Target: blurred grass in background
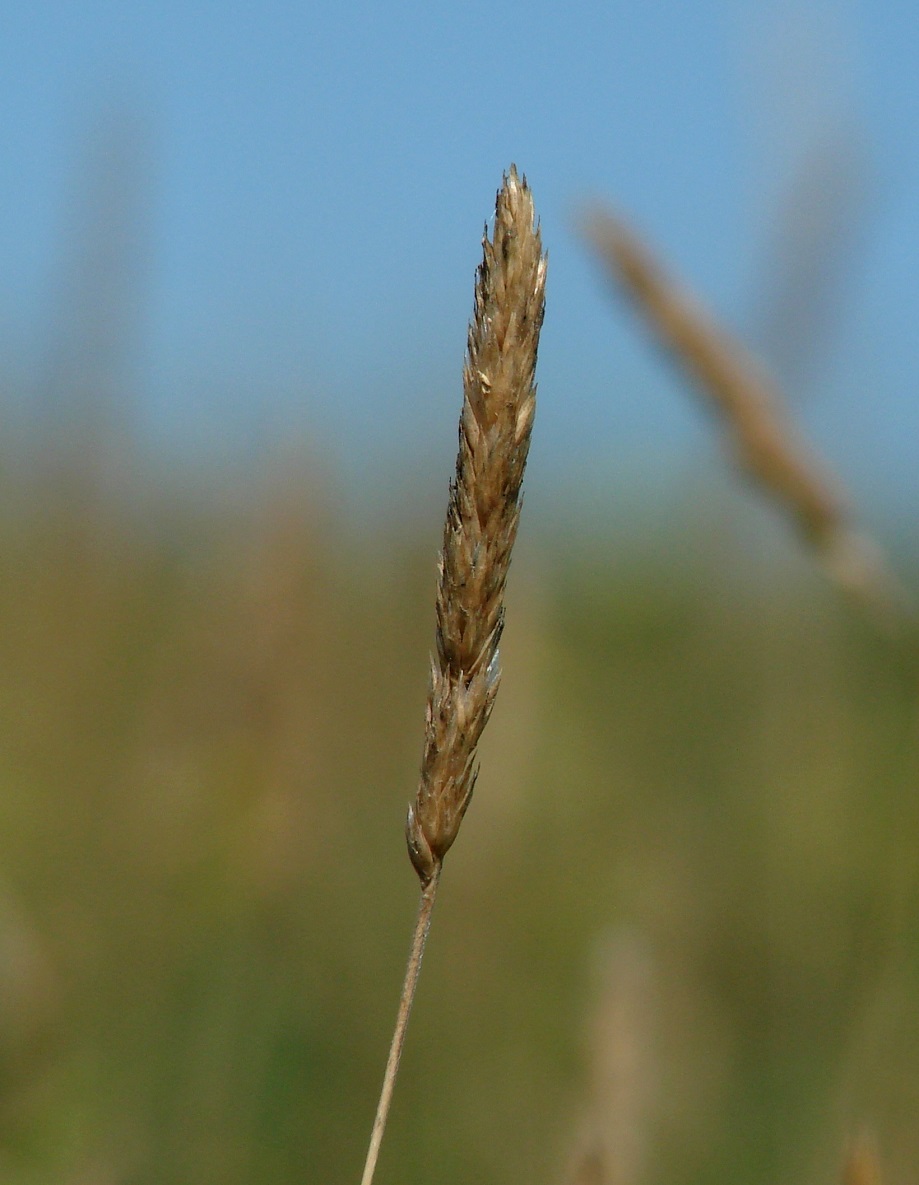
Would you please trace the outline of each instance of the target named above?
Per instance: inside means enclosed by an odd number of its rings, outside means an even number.
[[[89,492],[66,466],[8,484],[0,517],[0,1174],[10,1185],[158,1185],[357,1180],[379,1084],[417,892],[401,834],[420,754],[437,537],[359,536],[335,515],[334,500],[288,471],[230,499]],[[919,1160],[917,664],[912,642],[878,638],[822,587],[767,571],[751,580],[722,515],[719,541],[677,539],[647,524],[652,546],[605,538],[530,539],[512,575],[502,694],[485,740],[477,799],[450,860],[379,1175],[381,1182],[559,1182],[577,1128],[592,1056],[584,1036],[598,956],[611,943],[635,944],[647,965],[643,1183],[835,1181],[844,1139],[866,1122],[875,1131],[891,1183],[912,1180]]]

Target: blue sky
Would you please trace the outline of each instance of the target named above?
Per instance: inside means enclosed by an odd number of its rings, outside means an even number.
[[[771,352],[811,440],[866,502],[889,508],[919,505],[919,269],[919,77],[914,67],[919,21],[912,3],[568,3],[278,3],[56,3],[34,0],[4,11],[0,41],[0,259],[0,382],[27,400],[42,388],[89,303],[79,260],[105,248],[106,229],[93,233],[89,193],[124,220],[130,301],[110,294],[121,343],[134,427],[152,447],[192,461],[296,439],[317,464],[356,487],[373,490],[449,468],[460,398],[459,378],[481,233],[504,168],[514,160],[530,177],[550,257],[547,317],[540,359],[540,408],[532,462],[548,497],[583,496],[633,478],[652,485],[717,457],[707,423],[624,305],[612,299],[572,227],[583,202],[602,197],[627,214],[714,311]],[[816,287],[820,333],[801,359],[784,357],[769,320],[797,250],[780,216],[790,192],[820,171],[852,182],[824,199],[834,283]],[[108,155],[122,162],[110,175],[98,163]]]

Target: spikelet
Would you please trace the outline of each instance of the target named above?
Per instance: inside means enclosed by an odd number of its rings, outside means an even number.
[[[504,621],[504,589],[519,518],[521,489],[535,410],[535,370],[539,334],[543,318],[546,266],[529,186],[512,165],[497,196],[493,238],[483,238],[484,256],[476,277],[474,316],[469,328],[456,474],[451,486],[442,550],[439,557],[436,602],[436,651],[432,658],[421,775],[416,798],[408,813],[407,836],[410,857],[423,885],[429,882],[456,837],[476,780],[475,748],[492,710],[500,679],[498,648]]]

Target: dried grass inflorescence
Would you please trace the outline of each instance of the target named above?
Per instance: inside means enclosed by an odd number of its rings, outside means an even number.
[[[892,624],[911,608],[909,598],[888,568],[876,544],[853,527],[850,507],[843,493],[801,441],[784,411],[777,393],[753,357],[670,278],[648,248],[626,224],[603,209],[595,209],[584,222],[583,231],[612,276],[625,289],[656,334],[722,418],[741,467],[790,515],[829,575],[844,590],[866,604],[885,624]]]
[[[543,321],[546,267],[530,189],[512,165],[497,196],[493,238],[483,237],[484,258],[477,272],[474,315],[469,329],[456,475],[451,485],[442,552],[439,557],[436,603],[436,652],[432,657],[421,778],[415,801],[408,814],[407,835],[410,856],[423,885],[432,879],[455,838],[471,797],[476,777],[474,750],[491,713],[499,682],[498,648],[504,621],[504,589],[520,513],[520,494],[535,411],[535,371],[539,333]]]
[[[456,475],[451,485],[442,552],[439,557],[436,608],[436,652],[432,659],[421,775],[415,801],[408,811],[407,838],[410,857],[422,883],[420,901],[396,1022],[361,1183],[372,1185],[424,952],[444,856],[455,839],[475,785],[475,748],[491,712],[499,684],[498,648],[504,621],[504,590],[519,519],[521,489],[535,410],[535,369],[539,334],[543,320],[546,265],[529,186],[512,165],[497,196],[493,237],[484,236],[484,257],[477,273],[473,319],[469,329]]]

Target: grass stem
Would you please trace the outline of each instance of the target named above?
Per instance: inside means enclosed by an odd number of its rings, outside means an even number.
[[[420,972],[442,867],[438,865],[431,878],[422,889],[396,1021],[362,1178],[361,1185],[371,1185],[387,1121],[405,1039],[406,1032]]]

